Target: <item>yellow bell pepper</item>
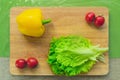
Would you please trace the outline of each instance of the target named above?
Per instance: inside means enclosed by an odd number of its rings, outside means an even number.
[[[17,16],[17,20],[18,26],[19,31],[25,35],[34,37],[38,37],[42,36],[45,30],[44,25],[45,24],[50,22],[51,20],[50,19],[46,20],[43,20],[43,18],[41,10],[37,8],[33,8],[35,9],[29,9],[24,11],[20,14]]]

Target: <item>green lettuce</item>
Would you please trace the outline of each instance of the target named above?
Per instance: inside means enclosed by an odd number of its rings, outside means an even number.
[[[90,70],[97,61],[101,58],[103,58],[103,53],[107,51],[109,49],[107,48],[100,48],[99,45],[95,46],[92,45],[90,41],[86,38],[79,36],[65,36],[67,37],[53,38],[50,44],[50,46],[48,58],[48,62],[50,65],[53,72],[58,75],[73,76],[77,75],[81,73],[85,73],[90,71]]]

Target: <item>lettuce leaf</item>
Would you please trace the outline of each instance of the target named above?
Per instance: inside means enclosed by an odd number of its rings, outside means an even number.
[[[55,74],[60,75],[73,76],[77,75],[81,73],[84,73],[89,72],[89,71],[98,60],[102,54],[108,50],[108,48],[101,48],[97,45],[98,46],[93,46],[89,40],[83,37],[79,36],[68,36],[64,37],[61,37],[57,39],[55,38],[53,38],[50,44],[50,46],[48,58],[48,62],[50,65],[52,70]]]

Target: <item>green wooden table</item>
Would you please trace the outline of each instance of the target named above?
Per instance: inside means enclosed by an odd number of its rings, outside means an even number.
[[[110,13],[110,21],[109,19],[110,23],[109,26],[110,27],[109,31],[110,36],[109,43],[110,51],[109,49],[110,57],[113,58],[119,58],[120,56],[120,48],[119,50],[120,46],[120,36],[119,38],[120,30],[119,32],[120,28],[120,15],[119,17],[120,11],[120,7],[119,9],[120,5],[120,0],[50,0],[52,1],[48,0],[0,0],[0,57],[9,57],[10,51],[9,42],[10,44],[9,37],[9,27],[10,29],[9,23],[10,25],[9,18],[10,9],[11,7],[28,6],[32,7],[36,6],[53,7],[55,6],[60,7],[73,7],[78,6],[76,7],[87,6],[104,6],[108,8]]]

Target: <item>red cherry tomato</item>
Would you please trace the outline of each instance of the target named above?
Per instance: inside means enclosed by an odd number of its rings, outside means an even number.
[[[94,25],[97,27],[99,27],[103,25],[105,21],[104,17],[100,16],[96,17],[95,20]]]
[[[85,18],[88,23],[92,23],[93,22],[95,18],[95,14],[92,12],[90,12],[86,14]]]
[[[27,64],[29,68],[33,68],[37,66],[38,64],[38,62],[36,58],[30,57],[32,58],[28,58],[27,63]]]
[[[27,64],[25,60],[23,59],[19,59],[15,61],[17,62],[15,64],[17,68],[23,69],[26,65]]]

